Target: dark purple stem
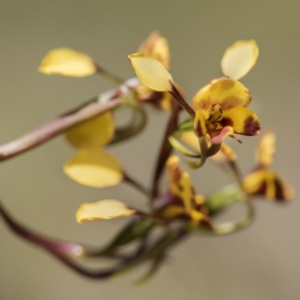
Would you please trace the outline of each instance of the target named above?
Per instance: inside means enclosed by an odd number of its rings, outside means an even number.
[[[174,104],[173,109],[166,128],[159,154],[154,174],[152,185],[152,190],[151,194],[153,199],[157,197],[158,193],[159,185],[159,181],[165,166],[166,161],[168,158],[172,150],[172,147],[168,140],[168,138],[176,129],[178,122],[178,118],[181,108],[177,102],[174,102]]]

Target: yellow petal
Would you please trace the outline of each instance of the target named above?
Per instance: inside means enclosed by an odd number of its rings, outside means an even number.
[[[78,223],[90,222],[92,221],[107,220],[116,218],[120,218],[130,216],[136,212],[134,209],[130,208],[122,202],[117,200],[111,199],[102,200],[92,203],[83,203],[79,208],[76,213],[76,219]]]
[[[199,109],[210,110],[213,105],[219,104],[222,110],[227,110],[233,107],[244,107],[248,106],[251,100],[251,95],[248,89],[244,85],[237,81],[227,78],[219,78],[212,81],[207,85],[198,91],[192,101],[193,106],[196,110]]]
[[[109,143],[112,139],[114,135],[115,126],[113,118],[111,112],[107,112],[92,119],[78,125],[70,129],[65,132],[65,136],[67,140],[70,144],[76,148],[91,147],[100,147]]]
[[[51,51],[45,56],[41,63],[39,67],[39,71],[45,74],[52,75],[59,75],[79,77],[83,77],[94,74],[97,70],[97,69],[93,61],[89,56],[84,53],[78,52],[74,50],[66,48],[59,48]]]
[[[224,75],[236,80],[240,79],[248,73],[252,68],[255,64],[258,57],[259,51],[257,44],[254,40],[241,40],[236,42],[231,46],[227,49],[221,61],[221,67]]]
[[[220,123],[223,126],[229,126],[233,127],[235,133],[240,134],[251,136],[259,134],[260,130],[260,123],[258,117],[250,110],[246,108],[242,107],[237,107],[223,112],[223,117]]]
[[[123,175],[120,163],[113,155],[107,153],[100,149],[96,148],[83,148],[78,151],[78,153],[69,160],[64,166],[64,171],[70,178],[83,185],[99,188],[107,187],[116,185],[120,183],[123,179]]]
[[[264,134],[261,138],[257,148],[256,155],[256,162],[257,160],[258,165],[266,167],[270,165],[273,161],[276,150],[275,147],[275,134],[271,131],[264,133]]]
[[[194,131],[187,131],[183,133],[182,133],[180,137],[180,138],[185,144],[191,148],[196,151],[200,151],[199,140]]]
[[[155,59],[150,56],[140,53],[135,53],[128,56],[129,59],[135,71],[137,76],[141,82],[151,89],[157,91],[171,91],[171,86],[170,81],[173,82],[172,76],[159,61]]]
[[[251,195],[260,195],[264,196],[269,200],[287,200],[291,199],[294,195],[294,191],[292,187],[281,179],[275,172],[269,170],[263,169],[258,169],[258,170],[250,173],[244,177],[243,181],[243,185],[246,192]]]
[[[195,194],[189,174],[185,171],[178,165],[180,160],[178,156],[173,155],[168,159],[167,164],[168,173],[170,181],[170,189],[173,194],[177,196],[182,200],[185,207],[186,213],[190,213],[192,208]]]
[[[149,55],[161,62],[166,69],[169,69],[170,65],[170,53],[168,43],[168,41],[157,32],[152,32],[145,42],[144,41],[140,47],[139,46],[138,52]]]
[[[216,163],[231,162],[235,161],[237,159],[237,155],[236,154],[232,149],[232,148],[223,142],[219,151],[214,155],[210,157],[209,158]]]

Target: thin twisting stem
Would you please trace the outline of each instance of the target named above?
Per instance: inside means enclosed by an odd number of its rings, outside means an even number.
[[[155,169],[152,186],[152,198],[154,199],[158,194],[158,189],[159,181],[167,160],[172,150],[172,147],[168,139],[171,134],[175,131],[178,123],[178,117],[180,110],[180,106],[175,101],[174,105],[170,118],[167,125],[163,139]]]
[[[186,111],[190,116],[193,120],[195,117],[195,112],[191,106],[190,106],[182,96],[175,86],[172,82],[170,82],[172,90],[170,92],[177,101]]]
[[[97,74],[98,74],[106,78],[114,83],[118,85],[120,85],[125,81],[116,75],[112,74],[98,65],[96,64],[95,64],[97,68]]]
[[[224,223],[219,225],[215,225],[213,229],[214,231],[217,235],[221,235],[230,234],[236,231],[246,227],[251,223],[254,218],[255,211],[252,203],[247,195],[244,190],[241,174],[237,165],[234,161],[233,161],[228,162],[228,163],[232,170],[235,176],[236,180],[239,185],[241,192],[240,198],[239,198],[237,202],[244,204],[246,205],[247,211],[246,215],[236,221],[232,221]]]
[[[151,196],[151,194],[149,190],[140,183],[138,182],[126,173],[125,175],[124,173],[124,182],[129,184],[139,191],[147,197],[150,198]]]

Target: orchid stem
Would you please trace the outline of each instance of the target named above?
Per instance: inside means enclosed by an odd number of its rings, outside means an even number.
[[[193,109],[186,101],[182,96],[175,86],[173,82],[170,82],[171,86],[171,91],[169,91],[177,101],[186,111],[190,116],[193,120],[195,117],[195,111]]]
[[[159,186],[159,181],[165,166],[165,164],[172,150],[172,147],[168,139],[170,135],[174,132],[177,126],[179,113],[180,111],[180,106],[176,103],[178,102],[174,102],[174,106],[170,117],[166,128],[159,154],[154,173],[154,176],[152,184],[152,191],[151,191],[153,200],[158,194]]]
[[[125,182],[129,184],[146,196],[147,198],[151,198],[151,194],[149,190],[140,183],[138,182],[130,176],[128,174],[124,174],[124,182]]]
[[[104,77],[117,85],[119,85],[123,84],[124,80],[118,76],[111,73],[99,66],[100,65],[95,64],[97,69],[97,74],[98,74]]]

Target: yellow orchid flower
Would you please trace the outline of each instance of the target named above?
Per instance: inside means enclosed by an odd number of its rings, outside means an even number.
[[[256,152],[256,159],[257,167],[251,172],[246,175],[243,180],[243,185],[245,190],[249,195],[258,196],[263,196],[272,201],[276,200],[281,201],[289,200],[294,197],[294,191],[292,187],[287,183],[275,172],[269,169],[269,167],[273,161],[274,155],[276,150],[275,147],[275,134],[270,131],[264,134],[259,142]]]
[[[238,41],[226,50],[221,62],[223,72],[226,77],[215,79],[198,91],[192,100],[193,106],[197,111],[198,118],[197,120],[201,119],[205,120],[205,124],[201,124],[202,126],[200,133],[206,132],[211,136],[212,143],[217,144],[221,143],[227,135],[234,137],[234,133],[251,136],[256,135],[260,132],[260,123],[258,118],[252,111],[247,108],[251,100],[251,95],[248,89],[241,83],[236,80],[246,75],[254,65],[257,59],[259,51],[256,43],[253,39],[248,41]],[[195,127],[198,125],[195,122]]]

